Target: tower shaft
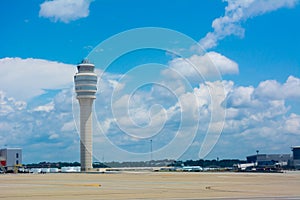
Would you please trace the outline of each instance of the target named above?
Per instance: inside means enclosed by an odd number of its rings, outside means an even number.
[[[83,99],[79,99],[80,109],[80,154],[81,170],[84,171],[88,171],[92,169],[92,110],[93,100],[95,99],[85,98],[81,98]]]

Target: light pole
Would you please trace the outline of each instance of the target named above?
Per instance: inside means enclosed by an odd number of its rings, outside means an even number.
[[[150,159],[151,157],[150,161],[152,161],[153,157],[152,159],[152,138],[150,141]]]

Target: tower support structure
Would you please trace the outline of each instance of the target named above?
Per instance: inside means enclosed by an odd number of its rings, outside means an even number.
[[[92,152],[93,134],[93,130],[92,113],[93,103],[96,98],[97,84],[97,75],[94,71],[95,66],[87,60],[83,60],[82,63],[77,66],[78,71],[74,77],[76,97],[78,99],[80,107],[80,153],[81,171],[85,172],[92,170],[92,159],[93,155]]]

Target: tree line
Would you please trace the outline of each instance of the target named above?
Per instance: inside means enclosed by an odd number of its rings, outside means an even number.
[[[94,162],[93,165],[94,168],[98,168],[121,167],[156,167],[171,166],[175,167],[190,166],[200,166],[204,168],[209,167],[218,167],[222,168],[231,167],[235,164],[247,163],[246,162],[245,160],[234,159],[230,159],[216,160],[215,159],[211,160],[205,160],[201,159],[197,160],[185,160],[187,161],[174,160],[164,159],[166,160],[162,160],[140,161],[130,161],[120,162],[116,161],[108,162],[101,163],[103,162]],[[25,167],[30,168],[52,168],[73,167],[80,166],[80,162],[40,162],[38,163],[34,163],[22,165]]]

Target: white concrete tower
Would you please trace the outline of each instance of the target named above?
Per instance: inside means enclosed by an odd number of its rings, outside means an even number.
[[[81,171],[88,171],[92,169],[92,110],[93,102],[97,96],[95,94],[97,90],[97,76],[94,72],[95,66],[85,59],[82,63],[77,66],[78,72],[74,75],[75,89],[80,107],[80,153]]]

